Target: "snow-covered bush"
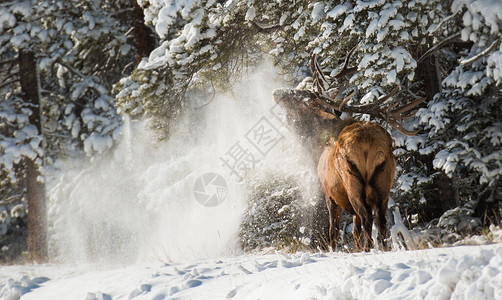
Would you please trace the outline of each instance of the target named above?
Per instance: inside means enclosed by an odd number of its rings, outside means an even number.
[[[447,231],[447,232],[462,233],[471,233],[480,227],[481,223],[480,219],[473,217],[475,205],[475,203],[471,201],[460,207],[449,210],[442,215],[438,222],[438,227]]]
[[[309,234],[312,230],[309,225],[308,218],[312,209],[303,199],[297,183],[294,178],[283,178],[276,176],[267,176],[267,178],[251,180],[248,185],[249,194],[247,207],[244,213],[239,232],[239,239],[241,247],[246,251],[271,247],[284,248],[294,250],[302,246],[307,246],[311,243]]]
[[[12,183],[8,174],[7,170],[0,170],[0,195],[5,195],[0,202],[0,263],[12,262],[18,257],[20,253],[27,250],[26,239],[27,230],[26,226],[27,222],[27,209],[26,200],[24,196],[24,188],[21,181],[14,183]]]

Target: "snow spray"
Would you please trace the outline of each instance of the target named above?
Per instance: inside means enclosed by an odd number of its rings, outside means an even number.
[[[216,95],[211,99],[189,99],[193,104],[179,124],[175,126],[168,141],[159,143],[142,122],[135,122],[125,119],[120,143],[109,156],[85,163],[73,160],[60,163],[61,172],[49,184],[50,247],[54,257],[64,261],[89,262],[118,262],[127,263],[145,260],[175,261],[235,254],[239,252],[236,241],[241,217],[246,205],[245,176],[261,176],[271,170],[289,175],[306,171],[301,166],[305,160],[299,145],[281,119],[281,108],[275,105],[272,99],[272,90],[286,86],[279,81],[275,69],[266,64],[234,86],[231,95]],[[314,185],[303,179],[303,192],[309,194]],[[315,179],[315,174],[301,174],[303,178]]]

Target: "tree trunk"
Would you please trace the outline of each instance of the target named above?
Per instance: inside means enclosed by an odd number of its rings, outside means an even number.
[[[423,82],[423,93],[424,91],[428,100],[433,99],[434,95],[440,92],[441,74],[438,73],[437,60],[433,54],[418,65],[416,70],[417,80]],[[434,182],[440,192],[438,196],[440,203],[442,213],[449,209],[456,207],[459,203],[459,198],[458,189],[452,179],[450,179],[442,170]],[[422,162],[423,162],[430,166],[430,170],[433,170],[432,159],[430,156],[422,156]],[[427,48],[423,49],[419,48],[417,50],[416,57],[421,57],[427,50]]]
[[[135,42],[137,51],[136,58],[136,62],[139,63],[143,57],[149,56],[151,52],[155,49],[155,40],[152,31],[149,27],[145,25],[144,20],[144,15],[143,10],[138,4],[137,0],[132,0],[134,8],[133,15],[134,20]]]
[[[423,89],[426,95],[427,99],[433,99],[434,95],[440,91],[440,74],[438,74],[437,69],[436,60],[434,55],[432,55],[427,58],[421,63],[417,66],[416,73],[418,78],[416,79],[423,81],[424,84]]]
[[[47,259],[47,231],[45,195],[44,186],[38,179],[40,172],[33,158],[24,157],[25,176],[25,180],[27,189],[28,207],[28,237],[27,239],[29,258],[39,262]],[[21,50],[19,53],[19,63],[20,83],[25,106],[30,108],[32,113],[29,117],[29,122],[37,128],[38,134],[42,134],[41,117],[41,106],[39,94],[39,87],[36,58],[33,51],[25,51]]]
[[[456,207],[459,205],[459,198],[458,189],[456,185],[453,180],[448,177],[443,171],[441,171],[435,181],[438,187],[439,191],[439,196],[441,204],[441,208],[443,212]]]
[[[25,158],[24,162],[26,169],[26,181],[28,204],[28,236],[27,240],[29,259],[40,262],[46,261],[48,253],[47,244],[47,226],[45,194],[44,186],[36,179],[41,175],[38,168],[32,159]]]
[[[435,94],[441,91],[441,86],[442,76],[439,72],[437,64],[438,62],[435,54],[429,56],[422,61],[417,65],[416,72],[416,81],[423,81],[423,86],[420,87],[420,90],[425,93],[428,100],[431,100]],[[422,57],[430,48],[433,44],[433,39],[429,38],[427,43],[420,45],[415,48],[411,50],[412,55],[417,58]]]

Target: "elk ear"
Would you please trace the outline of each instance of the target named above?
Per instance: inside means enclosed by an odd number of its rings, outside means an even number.
[[[333,114],[326,112],[318,108],[315,108],[314,111],[316,114],[320,116],[329,120],[333,120],[333,119],[337,118],[337,116]]]
[[[315,104],[308,102],[304,102],[303,104],[311,110],[317,115],[326,119],[331,120],[341,117],[339,116],[342,114],[335,110],[332,110],[332,112],[327,112],[319,107],[318,105],[323,104],[319,102],[320,98],[315,100]]]

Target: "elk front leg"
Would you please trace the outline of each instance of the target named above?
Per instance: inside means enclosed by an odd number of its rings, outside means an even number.
[[[329,233],[330,245],[332,249],[332,251],[336,251],[337,247],[337,243],[339,235],[340,223],[340,207],[336,204],[334,200],[327,196],[326,200],[329,213],[330,222]]]

